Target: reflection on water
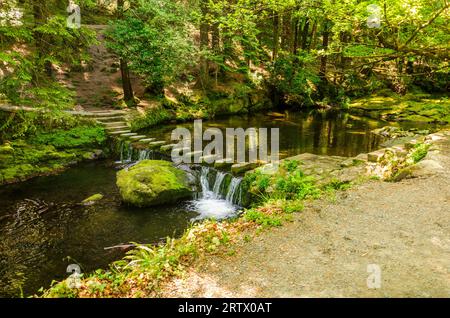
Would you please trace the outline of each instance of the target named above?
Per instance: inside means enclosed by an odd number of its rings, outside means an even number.
[[[386,122],[366,118],[356,117],[345,113],[313,112],[311,114],[301,113],[286,113],[286,117],[272,117],[261,114],[237,116],[203,122],[203,129],[212,128],[219,128],[223,130],[228,127],[236,128],[240,127],[245,129],[250,127],[259,128],[280,128],[280,159],[306,152],[323,155],[355,156],[361,153],[370,151],[378,147],[379,140],[369,133],[372,129],[386,126]],[[177,127],[184,127],[193,132],[193,123],[185,123],[187,124],[172,125],[144,130],[149,135],[163,140],[170,141],[172,130]]]
[[[18,286],[21,280],[25,280],[24,291],[26,295],[35,292],[43,285],[48,286],[52,279],[62,279],[66,277],[65,271],[68,264],[79,263],[84,272],[105,266],[123,255],[123,250],[116,248],[106,250],[103,248],[131,242],[150,243],[157,242],[168,236],[179,235],[190,223],[190,219],[198,215],[187,207],[188,202],[174,206],[155,207],[144,209],[136,209],[121,205],[119,195],[115,185],[116,172],[113,168],[98,164],[89,164],[73,168],[60,175],[38,178],[25,183],[7,186],[0,188],[0,296],[17,296],[19,291]],[[84,206],[77,204],[94,193],[101,193],[106,196],[98,204],[91,206]]]
[[[68,264],[79,263],[84,273],[105,266],[122,256],[124,251],[119,248],[104,248],[130,242],[155,243],[167,236],[180,235],[189,224],[191,219],[206,217],[222,217],[234,214],[237,208],[229,202],[238,203],[241,195],[237,186],[238,180],[232,180],[220,172],[209,172],[204,175],[207,179],[201,179],[203,192],[199,199],[175,205],[140,209],[122,206],[116,184],[116,169],[97,163],[75,167],[57,176],[41,177],[19,184],[0,187],[0,296],[18,296],[22,284],[25,296],[34,293],[42,286],[48,286],[53,279],[60,280],[67,277],[66,270]],[[378,147],[378,142],[368,132],[387,123],[343,114],[311,114],[289,114],[282,118],[259,115],[235,117],[205,122],[204,127],[280,128],[280,158],[307,152],[326,155],[354,156]],[[153,137],[169,140],[173,126],[149,129],[148,134]],[[94,193],[103,193],[104,199],[92,206],[83,206],[78,203]],[[192,124],[180,125],[192,129]]]

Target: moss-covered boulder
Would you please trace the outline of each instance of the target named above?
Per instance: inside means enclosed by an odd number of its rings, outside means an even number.
[[[117,175],[117,182],[122,198],[125,203],[139,207],[144,207],[175,203],[179,200],[185,199],[190,197],[192,193],[188,180],[186,172],[176,168],[170,162],[157,160],[144,160],[132,167],[119,171]]]

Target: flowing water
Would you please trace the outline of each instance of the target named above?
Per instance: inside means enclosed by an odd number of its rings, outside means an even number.
[[[158,155],[149,150],[133,148],[130,143],[123,142],[118,145],[116,162],[101,162],[78,165],[57,176],[40,177],[23,183],[0,187],[0,296],[18,296],[22,287],[25,295],[34,294],[41,286],[48,287],[53,279],[60,280],[67,277],[66,269],[69,264],[75,263],[80,264],[84,273],[105,266],[123,256],[128,242],[156,243],[168,236],[178,236],[194,221],[206,218],[222,219],[235,216],[239,213],[242,196],[239,178],[234,178],[228,173],[205,167],[193,167],[192,172],[198,180],[199,189],[193,199],[171,205],[141,209],[122,205],[115,183],[117,169],[143,159],[159,159]],[[283,119],[260,115],[233,117],[205,122],[204,128],[253,127],[280,128],[280,158],[305,152],[326,155],[354,156],[377,148],[379,141],[369,134],[370,130],[387,124],[382,122],[342,114],[332,115],[320,114],[291,114]],[[170,132],[176,125],[147,130],[149,136],[170,141]],[[96,193],[104,194],[104,198],[95,205],[87,206],[79,204],[84,198]],[[192,123],[180,126],[192,128]]]
[[[284,158],[307,152],[321,155],[354,156],[377,149],[380,140],[370,133],[371,130],[387,125],[389,123],[364,117],[357,117],[346,113],[316,112],[310,113],[289,113],[284,117],[276,117],[259,114],[226,117],[207,121],[203,121],[203,129],[212,128],[220,128],[225,136],[225,128],[241,128],[246,129],[251,127],[256,128],[279,128],[279,138],[280,158]],[[174,128],[179,127],[188,128],[192,133],[194,124],[190,123],[166,125],[141,131],[160,140],[164,140],[172,144],[171,133]],[[270,132],[267,141],[270,145]],[[402,126],[409,127],[405,122]],[[417,123],[412,126],[417,127]]]

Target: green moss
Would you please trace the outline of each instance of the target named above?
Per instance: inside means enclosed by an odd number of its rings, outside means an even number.
[[[392,94],[377,93],[379,94],[368,97],[356,99],[350,103],[350,110],[357,113],[361,112],[372,117],[398,121],[427,122],[450,123],[450,103],[446,97],[441,97],[424,94],[407,94],[403,96]]]
[[[246,211],[244,215],[244,219],[248,221],[254,222],[259,225],[261,225],[265,227],[270,227],[281,226],[283,222],[283,217],[279,215],[269,215],[255,209],[251,209]]]
[[[425,158],[428,153],[428,151],[430,147],[430,145],[426,144],[417,144],[414,148],[410,154],[410,156],[414,163],[418,163],[420,161]]]
[[[171,162],[156,160],[145,160],[132,167],[118,172],[117,177],[117,183],[124,202],[135,206],[142,207],[158,205],[170,203],[176,203],[178,200],[190,197],[192,192],[187,183],[187,177],[185,172],[174,167]]]
[[[102,146],[105,142],[107,138],[105,131],[101,126],[80,126],[67,130],[58,130],[48,133],[42,133],[30,139],[30,143],[36,144],[51,145],[59,149],[76,148],[89,148]]]
[[[23,140],[17,140],[0,146],[3,149],[9,149],[0,153],[0,184],[11,183],[23,181],[36,176],[45,175],[60,171],[70,165],[85,159],[94,159],[91,151],[89,158],[83,156],[87,151],[79,148],[59,150],[52,145],[29,143]]]
[[[102,200],[104,196],[101,194],[95,194],[91,196],[82,201],[82,203],[90,203]]]

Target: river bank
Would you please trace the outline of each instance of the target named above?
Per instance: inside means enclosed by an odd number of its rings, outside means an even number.
[[[295,232],[285,237],[278,232],[289,229],[306,215],[313,223],[321,210],[327,214],[336,209],[336,204],[342,205],[344,213],[348,217],[341,219],[352,227],[356,237],[342,239],[373,245],[373,250],[383,249],[375,239],[381,237],[375,235],[373,244],[367,241],[376,227],[368,231],[368,225],[376,221],[371,218],[382,219],[379,227],[386,227],[391,221],[393,225],[398,225],[393,212],[397,209],[403,210],[410,200],[403,191],[409,191],[408,187],[392,193],[393,187],[401,187],[402,183],[366,183],[371,177],[361,178],[361,173],[352,173],[351,181],[337,181],[334,177],[320,186],[314,185],[313,180],[298,173],[297,165],[293,165],[287,160],[283,179],[289,180],[290,186],[277,189],[279,198],[281,194],[298,193],[292,185],[302,183],[302,196],[295,199],[289,195],[283,200],[268,200],[261,206],[246,210],[239,218],[225,222],[207,221],[192,227],[179,239],[168,239],[166,243],[155,246],[136,246],[124,260],[113,263],[110,270],[99,270],[83,279],[80,289],[71,289],[63,282],[56,285],[44,293],[45,297],[107,297],[202,296],[209,296],[212,290],[224,292],[225,287],[217,287],[216,282],[206,277],[214,272],[209,269],[221,261],[236,264],[254,256],[259,260],[267,260],[274,256],[267,252],[277,253],[281,250],[272,246],[282,246],[281,254],[298,255],[302,261],[308,260],[312,271],[317,265],[317,253],[310,249],[304,249],[304,244],[294,244],[294,242],[309,240],[313,243],[321,242],[329,247],[324,250],[320,249],[323,259],[333,254],[334,242],[327,239],[350,229],[336,220],[336,215],[330,216],[330,226],[341,226],[335,235],[331,230],[326,230],[327,236],[315,236],[314,232],[309,233]],[[435,161],[444,170],[433,170],[430,165],[418,166],[413,176],[438,176],[443,183],[448,182],[448,177],[445,171],[449,158],[449,135],[436,134],[436,138],[431,135],[428,139],[432,145],[424,161]],[[433,198],[433,204],[420,196],[415,197],[412,213],[416,214],[425,209],[439,207],[438,211],[445,207],[446,194],[439,193]],[[354,200],[347,204],[340,201],[347,195],[351,196],[353,192],[360,196],[359,187],[374,191],[374,196],[366,198],[368,203],[374,201],[370,208],[383,215],[364,214],[365,201]],[[229,264],[219,268],[225,280],[233,272],[237,281],[241,279],[246,265],[237,269]],[[284,277],[290,277],[292,270],[289,264],[294,260],[277,259],[278,269]],[[404,182],[414,184],[413,191],[436,192],[415,181],[423,179],[411,179]],[[382,193],[384,198],[389,198],[388,191],[396,200],[384,215],[378,204],[388,209],[388,203],[378,197]],[[440,235],[432,238],[432,244],[438,245],[447,239],[445,225]],[[265,235],[277,235],[280,244],[273,245],[273,241],[264,239]],[[408,223],[414,229],[420,227],[420,223],[411,218]],[[275,231],[264,231],[268,228],[278,227],[284,224],[288,224]],[[404,237],[411,237],[413,229],[408,228]],[[385,229],[393,232],[388,236],[397,235],[398,229]],[[346,259],[339,254],[339,262],[346,264]],[[284,296],[288,295],[275,292],[267,295]],[[288,286],[281,284],[281,290],[289,291]],[[352,166],[347,169],[362,169],[360,165]],[[354,209],[361,213],[359,218],[355,218]],[[234,296],[242,289],[233,287]],[[436,256],[439,260],[442,254],[436,249]],[[272,274],[262,273],[264,277],[269,276],[275,278]],[[227,293],[212,294],[218,296],[227,296]],[[361,231],[369,236],[359,237]],[[356,190],[348,190],[350,186],[356,186]],[[419,254],[420,261],[427,260]],[[251,247],[253,254],[248,251],[246,247]],[[251,266],[257,267],[259,263],[255,262]],[[306,229],[301,225],[295,229]],[[333,263],[334,256],[327,261]],[[358,207],[355,201],[364,205]],[[346,254],[348,246],[343,246]],[[393,216],[394,221],[386,217]],[[268,246],[256,246],[260,243]],[[247,291],[256,290],[247,287]],[[324,292],[323,296],[332,296]],[[410,252],[414,255],[416,248]],[[271,281],[275,286],[280,284]],[[325,285],[326,279],[320,283]],[[349,221],[356,222],[355,226]],[[246,296],[253,296],[247,292]],[[348,265],[343,266],[348,270]]]
[[[167,283],[159,296],[166,297],[449,297],[450,283],[448,274],[450,245],[450,218],[448,207],[450,196],[450,135],[435,143],[436,147],[431,157],[439,163],[441,170],[421,168],[415,178],[407,179],[397,183],[391,182],[369,181],[341,193],[331,200],[319,200],[309,203],[302,213],[294,214],[293,221],[283,226],[260,234],[245,242],[240,242],[231,256],[222,255],[210,257],[193,267],[181,277]],[[370,289],[367,284],[370,274],[367,267],[374,263],[381,268],[381,288]]]

